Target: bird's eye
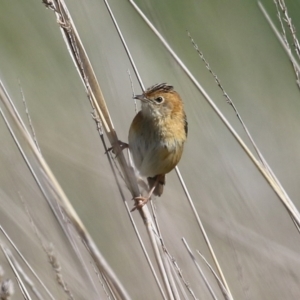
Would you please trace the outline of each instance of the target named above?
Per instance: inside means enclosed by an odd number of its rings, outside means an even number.
[[[157,103],[162,103],[164,100],[165,99],[161,96],[158,97],[154,99],[156,102]]]

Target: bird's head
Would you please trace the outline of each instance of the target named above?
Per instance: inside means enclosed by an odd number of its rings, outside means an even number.
[[[135,95],[134,98],[140,100],[142,103],[142,112],[145,117],[156,118],[161,118],[172,117],[172,115],[183,110],[183,104],[181,99],[178,93],[174,90],[173,86],[169,85],[165,83],[160,83],[162,84],[157,84],[149,88],[140,95]]]

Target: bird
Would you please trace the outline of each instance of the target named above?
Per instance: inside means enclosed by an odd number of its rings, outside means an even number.
[[[166,174],[173,170],[180,160],[183,152],[184,144],[187,138],[188,130],[187,118],[184,109],[183,102],[179,94],[175,91],[173,86],[166,83],[154,84],[140,95],[135,95],[134,98],[141,101],[141,110],[137,113],[132,122],[129,130],[128,139],[128,143],[134,165],[141,176],[147,177],[149,188],[149,194],[145,197],[138,197],[134,198],[137,204],[133,209],[140,208],[148,202],[152,195],[161,196],[164,188]]]

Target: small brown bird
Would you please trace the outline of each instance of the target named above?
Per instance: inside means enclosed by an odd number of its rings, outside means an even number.
[[[141,109],[132,122],[129,132],[129,146],[133,159],[135,165],[141,175],[147,177],[150,191],[146,198],[142,197],[134,198],[142,201],[135,207],[139,208],[146,204],[152,194],[161,196],[165,182],[165,175],[175,168],[181,158],[188,131],[188,125],[182,101],[179,95],[172,86],[165,83],[160,83],[149,88],[141,95],[136,95],[134,98],[142,101]]]

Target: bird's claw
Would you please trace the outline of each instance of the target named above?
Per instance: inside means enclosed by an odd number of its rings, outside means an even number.
[[[131,213],[132,212],[137,209],[141,209],[149,200],[149,197],[146,198],[146,197],[139,196],[132,199],[135,200],[136,204],[135,202],[135,206],[131,209]]]
[[[126,143],[119,140],[118,139],[118,143],[121,150],[122,151],[130,146]],[[106,152],[104,153],[106,154],[111,151],[112,151],[113,154],[116,154],[116,158],[117,157],[119,153],[115,153],[114,148],[115,150],[115,145],[112,145],[112,147],[108,148]]]

